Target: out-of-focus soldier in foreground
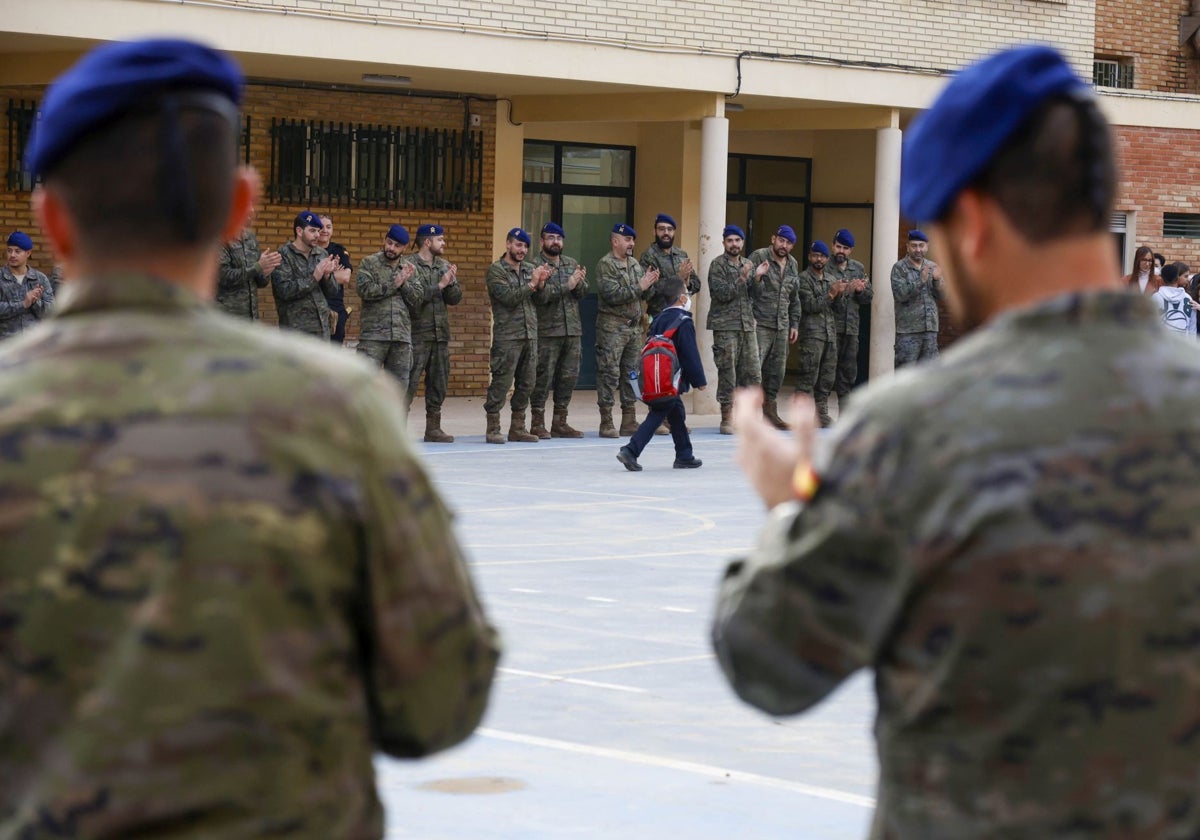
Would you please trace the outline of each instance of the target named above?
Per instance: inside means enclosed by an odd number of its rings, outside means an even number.
[[[88,54],[47,89],[27,163],[43,181],[35,212],[69,279],[56,318],[10,341],[0,353],[0,490],[8,513],[0,523],[0,838],[217,837],[380,838],[384,815],[374,787],[372,753],[417,757],[459,742],[473,730],[484,709],[497,656],[497,641],[480,608],[445,509],[405,440],[402,397],[392,380],[355,357],[294,335],[229,318],[213,306],[219,246],[237,238],[250,206],[254,181],[233,157],[242,75],[227,57],[191,42],[154,40],[105,45]]]
[[[1116,181],[1112,136],[1092,93],[1056,52],[1044,46],[1004,51],[961,72],[905,136],[901,206],[907,218],[928,220],[945,261],[947,301],[958,321],[976,331],[930,362],[863,388],[825,448],[814,452],[813,410],[797,410],[797,438],[781,438],[760,415],[761,395],[743,391],[735,404],[742,466],[772,512],[755,551],[726,571],[713,628],[714,648],[739,696],[773,715],[797,713],[816,704],[859,668],[875,669],[880,780],[873,837],[921,840],[976,838],[1179,838],[1200,836],[1200,563],[1196,562],[1200,420],[1200,354],[1183,342],[1166,340],[1152,304],[1123,290],[1108,226]]]

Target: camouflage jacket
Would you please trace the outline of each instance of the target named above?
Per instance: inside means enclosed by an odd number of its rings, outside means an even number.
[[[456,278],[443,289],[438,286],[441,278],[449,268],[450,264],[440,257],[435,257],[432,263],[425,263],[417,253],[405,258],[414,266],[416,273],[410,281],[413,296],[410,300],[410,313],[412,317],[412,336],[414,344],[419,341],[449,342],[450,336],[449,319],[447,307],[459,304],[463,295],[461,286]]]
[[[257,264],[261,254],[259,244],[253,231],[246,229],[239,239],[225,244],[219,251],[218,280],[215,300],[218,306],[231,315],[252,320],[259,320],[259,304],[257,290],[271,285],[269,277],[264,277]]]
[[[403,398],[392,381],[349,353],[233,319],[179,287],[136,275],[72,280],[57,317],[0,350],[0,438],[8,442],[0,473],[8,509],[0,533],[0,837],[377,838],[383,836],[383,813],[374,788],[372,752],[414,758],[465,739],[484,711],[498,651],[443,505],[404,435]]]
[[[0,265],[0,338],[7,338],[34,326],[44,318],[48,318],[54,308],[55,298],[54,292],[49,280],[44,274],[26,265],[26,274],[23,280],[19,281],[7,265]],[[27,309],[24,304],[25,297],[29,291],[39,284],[44,290],[41,297]]]
[[[801,309],[799,294],[799,270],[797,260],[789,255],[783,270],[775,259],[770,246],[753,251],[749,258],[756,268],[764,262],[768,262],[770,267],[768,273],[757,281],[763,290],[753,301],[753,312],[758,326],[770,330],[800,329]]]
[[[634,324],[641,319],[643,312],[642,301],[649,298],[651,291],[641,289],[639,284],[645,272],[642,266],[635,260],[619,261],[610,252],[600,259],[597,266],[596,275],[599,302],[598,319]]]
[[[534,266],[548,264],[555,267],[555,271],[547,280],[543,287],[536,292],[533,298],[537,313],[539,336],[552,337],[582,336],[582,327],[578,302],[587,294],[587,283],[582,282],[572,290],[568,288],[568,281],[578,266],[578,262],[569,256],[561,255],[556,263],[551,262],[540,252],[533,259]]]
[[[514,268],[500,258],[489,267],[486,277],[486,286],[491,306],[493,341],[502,340],[536,339],[538,331],[538,317],[533,301],[534,290],[530,288],[533,265],[527,261]]]
[[[655,242],[641,256],[639,262],[646,271],[653,266],[658,268],[661,277],[679,277],[679,266],[689,258],[687,253],[674,245],[667,251],[663,251]],[[664,308],[675,302],[664,300],[656,284],[651,287],[647,302],[647,312],[652,317],[656,315]],[[701,282],[694,265],[693,271],[685,285],[689,294],[697,294],[701,288]]]
[[[860,307],[871,302],[873,298],[873,288],[869,277],[863,291],[853,293],[845,292],[833,301],[833,310],[835,321],[835,329],[838,334],[858,335],[860,331]],[[866,277],[865,265],[858,261],[849,258],[843,268],[839,269],[835,261],[830,260],[825,269],[826,276],[830,278],[831,282],[852,280]]]
[[[1200,566],[1196,561],[1196,511],[1200,509],[1196,441],[1200,439],[1200,356],[1194,340],[1165,335],[1150,302],[1122,291],[1064,295],[996,318],[934,360],[859,390],[814,464],[821,483],[810,502],[776,507],[751,557],[730,566],[721,589],[712,635],[723,669],[742,698],[776,716],[803,711],[821,700],[858,668],[873,668],[878,702],[879,793],[874,836],[934,840],[966,838],[1179,838],[1200,836],[1200,690],[1197,686]]]
[[[402,258],[398,258],[395,263],[388,262],[382,250],[363,259],[359,266],[355,279],[356,287],[362,303],[360,334],[360,339],[412,343],[412,333],[410,306],[417,304],[419,294],[414,284],[415,276],[398,289],[392,276],[403,267]]]
[[[935,264],[928,260],[923,260],[920,268],[915,266],[906,258],[895,263],[891,273],[891,282],[894,299],[896,326],[895,330],[897,334],[929,332],[937,332],[939,328],[938,302],[943,295],[942,282],[933,280],[931,273]],[[923,282],[921,278],[923,270],[929,278]]]
[[[337,284],[332,278],[326,278],[318,282],[312,278],[317,265],[326,255],[325,250],[315,245],[307,256],[301,253],[291,241],[278,248],[282,262],[269,277],[277,309],[279,326],[313,335],[328,340],[330,336],[329,308],[326,298]]]
[[[815,274],[811,268],[807,268],[801,273],[798,291],[802,313],[799,332],[801,337],[821,338],[827,341],[836,341],[835,322],[832,301],[829,297],[831,286],[831,278],[827,273]]]
[[[707,277],[711,298],[711,303],[705,326],[710,330],[753,331],[756,326],[752,302],[763,293],[763,284],[753,277],[754,264],[749,259],[741,256],[732,259],[722,253],[711,262]],[[749,269],[749,277],[744,281],[739,278],[744,267]]]

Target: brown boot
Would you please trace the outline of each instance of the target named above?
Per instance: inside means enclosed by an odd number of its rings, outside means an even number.
[[[545,413],[544,409],[532,409],[532,424],[529,430],[530,434],[536,435],[539,439],[550,439],[552,435],[550,430],[545,427]]]
[[[636,416],[635,408],[631,406],[629,407],[622,407],[622,417],[619,432],[620,436],[628,436],[634,434],[637,430],[639,425]]]
[[[655,435],[666,435],[670,433],[669,425],[665,419],[655,431]]]
[[[513,410],[511,416],[510,427],[508,433],[508,440],[515,442],[538,442],[540,438],[536,435],[531,433],[526,429],[525,422],[525,412]]]
[[[733,430],[731,414],[732,410],[732,405],[720,405],[721,419],[719,429],[719,433],[725,435],[729,435],[733,434]]]
[[[777,410],[777,405],[775,400],[766,400],[763,405],[763,414],[764,418],[778,429],[785,430],[790,427],[779,417]]]
[[[567,424],[567,409],[555,409],[549,435],[556,438],[581,438],[585,435],[580,431]]]
[[[487,420],[487,427],[485,435],[485,441],[490,444],[504,444],[506,441],[500,427],[500,418],[499,413],[489,413],[486,414]]]
[[[821,428],[827,428],[831,426],[833,421],[828,410],[828,397],[816,398],[815,403],[817,414],[819,424]]]
[[[424,437],[424,442],[445,443],[454,443],[454,437],[444,432],[440,427],[441,421],[441,413],[439,409],[438,411],[427,412],[426,421],[426,426]]]
[[[599,407],[600,417],[599,437],[604,438],[611,438],[615,439],[619,436],[613,422],[612,411],[612,407]]]

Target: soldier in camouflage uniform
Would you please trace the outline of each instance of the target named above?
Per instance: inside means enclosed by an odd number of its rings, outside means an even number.
[[[827,401],[833,387],[837,363],[837,340],[833,305],[845,287],[840,284],[835,286],[824,272],[831,252],[822,240],[811,243],[808,254],[808,267],[800,274],[799,293],[801,312],[798,361],[797,392],[813,395],[821,427],[828,427],[832,423],[828,410]]]
[[[500,410],[508,393],[512,388],[510,425],[507,440],[521,442],[538,442],[539,438],[525,427],[525,413],[537,374],[537,342],[538,320],[532,297],[543,287],[552,269],[544,264],[536,267],[525,261],[531,241],[529,234],[519,227],[507,232],[505,255],[488,268],[486,285],[492,309],[493,331],[490,358],[490,381],[484,405],[487,423],[485,437],[486,443],[501,444],[506,442],[501,430]]]
[[[533,261],[535,265],[549,265],[553,271],[544,284],[534,295],[538,324],[538,358],[536,379],[532,395],[532,425],[530,431],[541,439],[554,437],[581,438],[584,434],[567,423],[568,409],[578,377],[580,366],[582,327],[578,302],[587,294],[586,269],[571,257],[562,254],[564,239],[563,228],[550,221],[541,230],[541,249]],[[553,419],[550,429],[545,428],[545,401],[553,393]]]
[[[600,414],[599,436],[606,438],[631,435],[639,428],[635,410],[636,399],[628,374],[636,368],[646,337],[642,324],[643,306],[659,276],[657,268],[646,270],[632,257],[636,232],[630,225],[616,224],[610,235],[611,252],[600,259],[596,271],[599,303],[596,330],[597,398]],[[615,399],[619,392],[622,415],[620,430],[614,427],[612,412]]]
[[[745,234],[738,226],[727,225],[722,232],[724,253],[711,262],[708,275],[711,302],[706,325],[713,333],[713,353],[718,375],[717,398],[721,413],[719,433],[732,434],[731,414],[734,388],[761,384],[761,370],[752,302],[763,292],[763,283],[753,276],[754,264],[742,254]]]
[[[242,231],[240,236],[224,244],[219,253],[216,302],[219,307],[231,315],[254,321],[259,320],[259,304],[257,290],[270,286],[270,276],[281,263],[281,255],[276,251],[261,252],[255,233],[248,227]]]
[[[0,434],[7,443],[0,479],[8,503],[0,547],[0,835],[7,838],[382,838],[385,817],[374,786],[373,751],[416,758],[467,738],[485,709],[498,643],[481,609],[446,510],[405,438],[401,395],[392,382],[354,357],[284,331],[261,330],[212,307],[219,244],[238,236],[255,184],[235,161],[240,73],[228,58],[199,45],[173,40],[104,45],[87,56],[46,92],[26,162],[45,185],[38,213],[56,252],[72,254],[71,290],[55,318],[0,351]],[[123,184],[120,213],[106,204],[113,183]],[[123,243],[119,267],[112,262],[113,242]]]
[[[302,211],[294,220],[294,240],[283,245],[279,250],[281,261],[270,277],[280,328],[295,330],[328,341],[330,334],[329,308],[326,299],[337,284],[334,274],[338,267],[337,258],[326,253],[317,243],[322,227],[320,218],[310,211]]]
[[[789,441],[755,418],[755,394],[735,403],[743,462],[752,484],[773,510],[753,555],[730,566],[722,586],[712,634],[720,662],[739,696],[774,715],[794,714],[816,704],[859,668],[874,668],[880,773],[873,837],[900,840],[1190,838],[1200,836],[1200,649],[1197,643],[1200,590],[1195,521],[1200,502],[1195,441],[1200,438],[1200,357],[1195,342],[1166,336],[1149,301],[1123,290],[1109,228],[1116,183],[1113,136],[1088,85],[1051,48],[1025,46],[962,71],[905,134],[900,208],[906,217],[927,219],[956,270],[947,278],[947,301],[957,321],[976,330],[937,359],[866,386],[812,464],[813,424]]]
[[[416,272],[411,263],[402,261],[403,251],[411,239],[403,225],[392,224],[384,239],[382,249],[361,261],[355,280],[362,307],[359,341],[356,350],[395,377],[402,392],[407,393],[412,363],[412,334],[409,301],[415,302],[415,292],[409,282]]]
[[[407,258],[417,272],[412,281],[414,295],[410,304],[412,320],[413,360],[406,401],[410,407],[424,373],[425,379],[426,431],[423,439],[427,442],[451,443],[455,438],[441,430],[441,409],[447,392],[450,360],[448,345],[450,337],[448,306],[456,305],[462,301],[462,289],[457,280],[457,266],[442,259],[445,243],[444,227],[434,224],[419,226],[416,237],[418,252]]]
[[[779,429],[787,429],[787,425],[778,414],[777,396],[785,377],[789,347],[797,341],[801,315],[798,262],[790,255],[797,238],[791,226],[783,225],[772,237],[770,246],[756,250],[749,257],[755,266],[754,277],[763,289],[753,300],[763,389],[765,393],[764,416]]]
[[[654,227],[655,241],[642,254],[639,261],[644,269],[657,268],[660,277],[676,277],[683,283],[689,295],[693,296],[699,293],[702,284],[686,251],[675,246],[677,224],[672,216],[661,213],[656,216]],[[669,302],[665,301],[656,288],[646,300],[647,314],[653,319]]]
[[[838,396],[839,412],[845,408],[847,397],[857,382],[861,307],[870,303],[873,298],[873,289],[863,264],[851,257],[856,242],[852,232],[846,229],[836,231],[832,248],[832,259],[826,266],[825,271],[835,285],[840,284],[843,290],[833,303],[837,341],[837,368],[833,390]]]
[[[895,348],[895,367],[926,359],[938,358],[939,301],[943,296],[941,267],[926,258],[928,239],[923,231],[913,230],[908,233],[907,257],[894,264],[891,274],[891,282],[895,304],[896,331]]]
[[[54,307],[55,295],[49,280],[44,274],[28,265],[28,261],[33,249],[32,239],[22,231],[16,231],[7,238],[6,264],[0,268],[0,338],[8,338],[34,326],[49,316]]]

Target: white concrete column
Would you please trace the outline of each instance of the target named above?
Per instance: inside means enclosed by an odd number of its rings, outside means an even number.
[[[729,120],[723,116],[703,117],[701,139],[699,245],[695,267],[702,281],[702,288],[697,300],[693,302],[693,315],[696,321],[699,348],[709,386],[704,392],[696,392],[693,398],[691,410],[699,415],[717,413],[716,390],[716,372],[712,349],[712,333],[704,328],[711,300],[707,279],[710,263],[724,251],[721,233],[726,223],[727,184],[729,137]]]
[[[870,356],[869,375],[872,379],[892,372],[894,367],[895,317],[893,296],[890,281],[890,272],[896,260],[900,220],[899,199],[902,133],[898,126],[898,112],[892,111],[892,127],[877,129],[872,260],[871,273],[874,291],[871,316]]]

